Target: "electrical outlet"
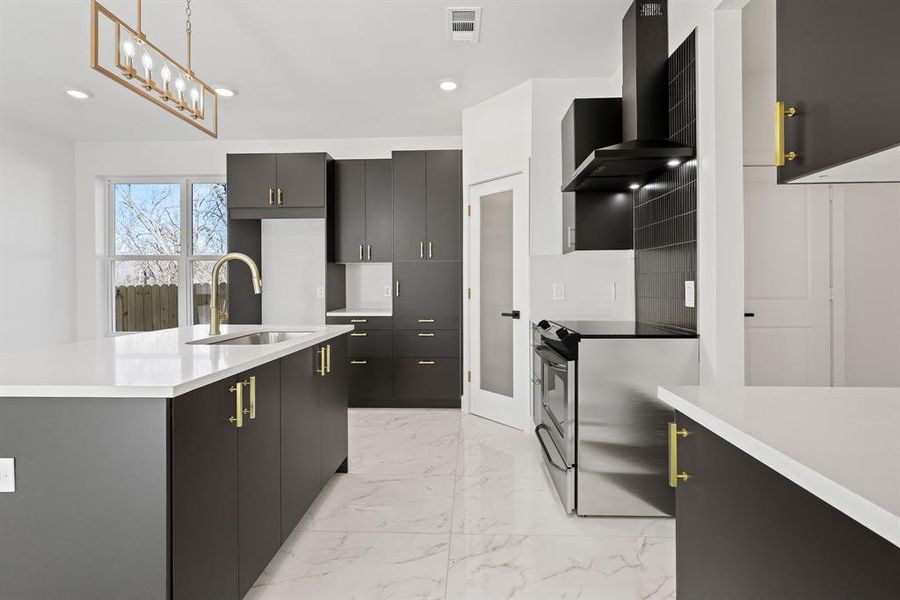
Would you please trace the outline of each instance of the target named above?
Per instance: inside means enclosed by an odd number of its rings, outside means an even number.
[[[685,307],[691,308],[695,307],[696,300],[695,295],[695,282],[692,280],[686,280],[685,283]]]
[[[615,303],[617,296],[617,289],[616,282],[611,282],[609,288],[610,301]]]
[[[386,297],[391,297],[391,286],[388,284],[383,287],[383,296]]]
[[[560,301],[565,300],[565,283],[552,283],[552,299],[555,301]]]
[[[0,493],[10,493],[16,491],[15,480],[15,458],[0,458]]]
[[[323,286],[317,286],[316,289],[316,297],[319,298],[325,298],[325,287]]]

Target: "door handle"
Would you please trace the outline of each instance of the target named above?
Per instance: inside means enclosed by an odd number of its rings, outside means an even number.
[[[420,365],[434,365],[435,363],[435,361],[431,360],[419,360],[418,363]]]
[[[371,244],[367,244],[367,254],[366,256],[367,260],[371,261],[372,259],[372,246]]]
[[[256,419],[256,375],[250,377],[244,381],[244,385],[249,386],[249,403],[250,405],[249,410],[245,410],[251,420]]]
[[[416,321],[419,323],[433,323],[436,321],[432,318],[420,318]]]
[[[353,332],[355,333],[350,333],[350,337],[367,337],[367,332]]]
[[[270,187],[269,189],[268,187],[268,201],[269,205],[273,205],[274,203],[274,189]]]
[[[395,284],[395,296],[399,297],[400,293],[400,283],[398,279]]]
[[[509,317],[515,319],[520,319],[520,311],[516,310],[512,310],[511,312],[500,312],[501,316],[505,317]]]
[[[433,256],[433,244],[430,240],[428,243],[428,257],[430,260]]]
[[[417,333],[418,338],[419,337],[433,337],[436,335],[433,333],[426,333],[421,332]]]
[[[785,160],[792,161],[797,158],[797,153],[793,151],[785,153],[784,130],[784,121],[785,117],[792,118],[798,113],[795,107],[787,107],[786,109],[783,101],[776,101],[775,106],[775,166],[778,167],[784,166]]]
[[[362,261],[363,259],[363,244],[360,244],[359,247],[359,260]]]
[[[366,323],[367,321],[367,319],[350,319],[350,323]]]
[[[420,249],[419,247],[420,253],[420,258],[424,258],[424,242],[422,241],[420,241]]]
[[[685,429],[678,430],[676,422],[668,422],[668,429],[669,455],[669,487],[676,488],[680,481],[685,482],[690,478],[688,472],[678,472],[677,443],[677,436],[688,437],[688,431]]]
[[[236,428],[243,428],[243,387],[244,383],[241,381],[230,387],[229,391],[235,393],[235,416],[233,416],[228,419],[229,423],[234,424]]]
[[[282,190],[279,186],[277,189],[277,198],[276,202],[279,207],[283,204],[283,192]]]
[[[352,365],[368,365],[367,360],[351,360],[350,363]]]
[[[331,372],[331,346],[329,343],[326,347],[326,372],[329,373]]]
[[[325,346],[321,346],[318,351],[319,355],[319,367],[316,371],[320,376],[324,377],[327,373],[326,368]]]
[[[745,312],[744,315],[744,317],[748,318],[755,317],[755,312]]]

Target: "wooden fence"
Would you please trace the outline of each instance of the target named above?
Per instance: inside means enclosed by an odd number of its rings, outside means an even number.
[[[178,285],[149,285],[117,286],[115,292],[115,331],[149,331],[174,327],[178,327]],[[209,319],[210,284],[193,284],[193,307],[192,324],[208,323]],[[227,297],[227,283],[221,281],[219,287],[220,307]]]

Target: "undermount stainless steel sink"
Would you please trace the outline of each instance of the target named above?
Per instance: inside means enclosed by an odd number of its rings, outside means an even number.
[[[256,345],[273,344],[302,338],[311,335],[313,331],[262,331],[225,339],[214,339],[198,340],[190,343],[196,344],[215,345]]]

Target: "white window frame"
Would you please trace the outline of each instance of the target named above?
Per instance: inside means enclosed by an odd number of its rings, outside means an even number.
[[[193,304],[193,263],[199,261],[216,261],[223,254],[205,255],[193,255],[192,186],[196,184],[226,183],[226,176],[222,176],[171,177],[159,176],[125,177],[108,178],[106,182],[106,195],[107,281],[105,294],[107,299],[107,330],[110,335],[130,334],[135,332],[115,331],[115,263],[119,261],[174,260],[178,266],[178,327],[192,326]],[[176,255],[116,255],[115,244],[115,188],[116,184],[180,184],[180,229],[181,253]]]

